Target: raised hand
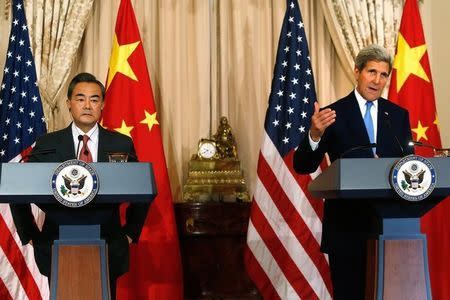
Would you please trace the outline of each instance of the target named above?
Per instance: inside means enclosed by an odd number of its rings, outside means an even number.
[[[322,136],[326,128],[335,122],[336,117],[336,113],[333,109],[328,108],[321,110],[318,102],[314,102],[314,113],[311,119],[311,123],[310,134],[312,141],[318,142]]]

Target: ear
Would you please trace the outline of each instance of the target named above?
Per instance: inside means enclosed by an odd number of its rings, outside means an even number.
[[[359,71],[355,65],[354,70],[354,77],[357,82],[359,77],[360,73],[360,69]]]

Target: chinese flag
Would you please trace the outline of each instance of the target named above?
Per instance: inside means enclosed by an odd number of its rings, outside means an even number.
[[[107,89],[102,124],[107,128],[132,137],[139,160],[143,162],[152,162],[158,194],[151,205],[138,245],[131,245],[130,252],[130,270],[118,280],[117,291],[117,299],[183,299],[181,260],[170,186],[164,153],[159,120],[155,105],[144,51],[133,9],[130,0],[121,0],[116,23],[115,32],[106,85]]]
[[[406,0],[398,36],[397,46],[388,98],[409,110],[412,131],[414,140],[441,148],[441,144],[430,65],[417,0]],[[448,252],[450,248],[450,219],[448,215],[450,211],[450,202],[446,199],[421,218],[422,231],[427,234],[430,275],[433,299],[450,299],[450,287],[448,283],[450,279],[450,256]],[[416,153],[425,156],[433,156],[433,150],[425,147],[416,147]]]

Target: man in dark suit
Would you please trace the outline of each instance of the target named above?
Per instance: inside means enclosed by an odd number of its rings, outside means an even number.
[[[36,263],[41,273],[46,276],[50,276],[51,254],[51,246],[54,240],[58,239],[59,225],[64,218],[64,224],[76,224],[79,220],[83,220],[84,224],[101,224],[101,237],[106,240],[108,247],[108,256],[110,276],[111,296],[115,300],[115,280],[122,274],[128,271],[129,257],[129,243],[138,241],[142,227],[144,223],[149,204],[132,204],[127,208],[125,225],[121,227],[118,204],[96,204],[94,202],[80,208],[68,208],[58,204],[47,204],[38,206],[47,214],[41,232],[38,228],[31,213],[31,205],[11,205],[12,214],[18,233],[23,245],[33,243]],[[108,152],[121,152],[129,154],[129,160],[136,161],[136,156],[132,140],[127,136],[104,129],[98,124],[104,104],[105,87],[94,76],[88,73],[80,73],[74,77],[69,86],[67,104],[74,121],[67,128],[53,132],[38,138],[36,145],[29,156],[29,162],[61,162],[79,157],[78,158],[91,162],[108,162]],[[79,143],[86,143],[79,136],[86,137],[87,151]],[[44,151],[49,149],[53,151]]]
[[[383,47],[371,45],[361,50],[355,60],[354,74],[357,84],[355,90],[348,95],[325,108],[320,111],[318,103],[315,103],[315,111],[311,119],[311,126],[308,138],[303,139],[294,156],[294,169],[300,173],[310,173],[315,171],[327,152],[332,162],[342,156],[355,158],[388,157],[401,157],[413,152],[413,148],[408,146],[408,142],[412,140],[408,112],[404,109],[381,97],[382,92],[388,80],[392,67],[392,61],[390,56]],[[367,201],[351,199],[347,199],[340,201],[333,201],[325,200],[321,249],[323,253],[328,253],[333,287],[334,299],[364,299],[366,264],[366,248],[367,239],[376,224],[376,217]],[[371,147],[359,147],[377,143]]]

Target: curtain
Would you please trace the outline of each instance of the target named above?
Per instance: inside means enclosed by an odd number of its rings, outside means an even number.
[[[328,29],[331,35],[343,66],[349,79],[353,77],[354,59],[361,49],[370,44],[378,44],[385,47],[392,56],[395,52],[396,40],[401,18],[404,0],[319,0],[324,12]]]
[[[26,13],[29,26],[31,46],[33,50],[41,97],[46,118],[48,132],[61,128],[61,125],[70,122],[70,116],[68,115],[65,102],[67,81],[88,21],[93,2],[93,0],[25,0]]]

